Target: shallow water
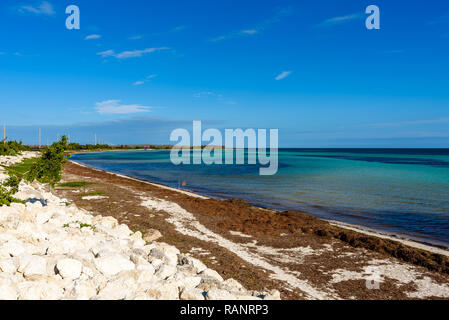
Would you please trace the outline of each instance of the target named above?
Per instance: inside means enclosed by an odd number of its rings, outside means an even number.
[[[187,189],[211,196],[222,198],[238,197],[254,204],[280,209],[300,209],[319,217],[365,226],[392,234],[405,235],[411,238],[449,247],[449,149],[280,149],[279,154],[279,172],[273,176],[259,176],[259,165],[185,165],[175,166],[169,160],[170,151],[141,151],[74,154],[72,160],[100,169],[123,174],[176,187],[185,181]]]

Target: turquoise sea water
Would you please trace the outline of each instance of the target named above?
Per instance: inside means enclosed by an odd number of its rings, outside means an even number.
[[[143,151],[78,154],[73,155],[71,160],[93,167],[171,186],[178,187],[180,181],[185,181],[187,189],[218,198],[243,198],[253,204],[280,209],[299,209],[320,217],[365,226],[393,234],[405,235],[411,238],[449,247],[449,149],[280,149],[279,154],[279,172],[273,176],[259,176],[259,165],[185,165],[175,166],[169,160],[170,151]]]

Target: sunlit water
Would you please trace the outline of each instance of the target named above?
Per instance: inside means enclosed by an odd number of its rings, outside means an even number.
[[[259,176],[259,165],[185,165],[175,166],[169,160],[170,151],[144,151],[89,153],[72,155],[72,160],[97,168],[167,185],[177,187],[185,180],[187,189],[218,198],[243,198],[253,204],[280,209],[299,209],[320,217],[365,226],[393,234],[406,235],[412,238],[449,247],[449,150],[408,149],[285,149],[279,151],[279,172],[273,176]]]

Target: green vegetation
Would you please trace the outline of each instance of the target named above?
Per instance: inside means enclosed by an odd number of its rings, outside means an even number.
[[[49,183],[53,188],[55,184],[61,180],[62,169],[66,160],[66,156],[64,153],[67,147],[67,139],[64,135],[59,142],[54,143],[43,151],[43,155],[39,158],[35,159],[28,159],[19,164],[6,168],[7,172],[10,176],[8,180],[0,185],[0,205],[9,205],[13,202],[22,202],[22,201],[14,198],[13,195],[18,192],[20,182],[24,179],[29,182],[37,180],[42,183]],[[20,149],[14,152],[20,152],[21,143],[15,144],[10,142],[2,144],[4,146],[14,146],[8,151]],[[5,148],[1,150],[7,150]]]
[[[21,178],[23,178],[26,173],[30,171],[34,164],[37,162],[38,158],[30,158],[22,161],[22,162],[9,167],[5,167],[5,169],[10,176],[17,176]]]
[[[102,144],[92,145],[93,144],[82,145],[78,143],[69,143],[67,146],[67,150],[74,151],[83,151],[102,150],[107,150],[114,149],[117,148],[106,144]]]
[[[74,182],[70,182],[59,184],[56,186],[61,187],[74,188],[85,187],[85,186],[93,184],[93,182],[81,181],[72,181]]]
[[[25,151],[29,150],[29,147],[23,145],[21,141],[20,142],[14,141],[7,141],[6,143],[6,139],[1,142],[0,143],[0,156],[15,156],[21,153],[21,151]]]
[[[83,197],[88,196],[102,196],[106,194],[103,192],[93,192],[91,193],[84,194],[82,195]]]
[[[95,231],[95,227],[92,225],[83,223],[79,221],[76,221],[69,224],[69,223],[63,225],[64,228],[70,227],[70,224],[79,224],[80,228],[80,229],[85,228],[89,228]]]
[[[8,206],[12,203],[14,202],[19,203],[23,203],[23,201],[15,198],[14,197],[13,195],[18,192],[21,179],[21,178],[18,177],[13,175],[5,182],[0,185],[0,206],[6,205]]]
[[[37,180],[42,183],[48,183],[52,187],[61,180],[62,169],[66,161],[66,156],[64,152],[67,150],[67,140],[66,136],[62,136],[61,140],[54,143],[43,151],[43,155],[36,161],[26,175],[25,178],[28,182],[33,182],[31,181]]]
[[[144,149],[165,150],[170,149],[173,147],[169,145],[120,145],[114,146],[106,144],[99,144],[95,145],[91,144],[84,145],[77,143],[69,143],[67,146],[67,150],[74,151],[91,151],[114,150],[129,150]]]

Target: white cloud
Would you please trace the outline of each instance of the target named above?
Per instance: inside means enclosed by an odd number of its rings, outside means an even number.
[[[200,98],[204,96],[220,96],[221,98],[221,95],[217,95],[216,93],[209,91],[201,91],[203,92],[199,92],[195,94],[194,95],[195,98]]]
[[[124,105],[120,104],[121,100],[107,100],[100,102],[96,103],[96,111],[101,114],[128,114],[145,112],[149,112],[149,111],[151,107],[143,106],[135,104],[131,105]]]
[[[276,75],[275,80],[279,81],[280,80],[284,79],[289,76],[292,72],[290,71],[285,71],[283,72],[277,76]]]
[[[351,14],[343,16],[334,17],[326,20],[317,25],[320,27],[326,27],[341,24],[355,20],[360,19],[364,17],[363,13],[357,13],[355,14]]]
[[[97,55],[99,55],[104,58],[114,56],[114,51],[112,50],[108,50],[106,51],[105,51],[97,53]]]
[[[249,29],[247,30],[242,30],[241,33],[250,35],[258,33],[258,30],[254,29]]]
[[[99,55],[103,57],[103,58],[110,57],[114,57],[118,59],[125,59],[132,58],[141,57],[146,54],[158,51],[167,50],[171,48],[165,47],[160,47],[158,48],[148,48],[141,50],[124,51],[120,53],[115,53],[115,51],[113,50],[109,50],[97,53],[97,55]]]
[[[31,13],[39,15],[53,15],[56,13],[55,12],[52,5],[47,1],[42,1],[39,5],[35,6],[28,5],[24,5],[19,8],[19,11],[23,13]]]
[[[153,74],[148,76],[144,79],[146,80],[137,81],[132,84],[135,86],[139,86],[144,84],[148,81],[158,76],[155,74]]]
[[[128,37],[129,40],[139,40],[143,38],[143,36],[141,35],[136,35]]]
[[[90,40],[97,39],[101,38],[101,35],[96,34],[92,34],[87,36],[86,35],[85,40]]]
[[[185,27],[187,26],[181,25],[179,26],[178,26],[172,29],[174,30],[171,31],[177,32],[181,31],[187,28]]]

